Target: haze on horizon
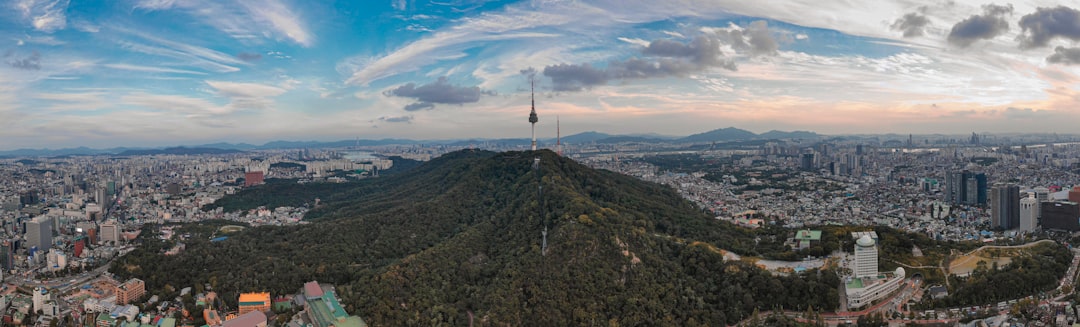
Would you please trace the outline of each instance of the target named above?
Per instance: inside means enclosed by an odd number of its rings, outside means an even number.
[[[412,0],[317,2],[285,0],[127,0],[111,1],[13,0],[0,6],[0,149],[135,146],[286,140],[380,139],[385,138],[440,139],[528,137],[528,74],[537,80],[538,136],[553,137],[555,117],[561,117],[563,135],[589,131],[685,135],[730,126],[761,132],[772,130],[809,130],[825,134],[866,133],[1073,132],[1080,117],[1080,4],[1065,6],[1053,1],[874,1],[854,4],[844,1],[545,0],[517,1],[471,0],[432,1]]]

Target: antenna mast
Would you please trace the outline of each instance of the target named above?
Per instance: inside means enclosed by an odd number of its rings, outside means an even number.
[[[561,130],[559,117],[557,115],[557,147],[556,145],[557,154],[561,157],[563,154],[563,149],[561,143]]]
[[[538,119],[535,108],[534,86],[534,82],[533,77],[530,76],[530,82],[531,92],[530,96],[531,100],[531,111],[529,117],[529,121],[532,127],[532,135],[531,150],[535,152],[537,148],[536,143],[535,129],[535,125],[538,121]]]

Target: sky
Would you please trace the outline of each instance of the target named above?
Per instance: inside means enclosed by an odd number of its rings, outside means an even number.
[[[817,0],[522,0],[379,0],[341,1],[241,0],[2,0],[0,7],[0,149],[188,145],[226,141],[258,144],[278,140],[527,138],[531,80],[534,85],[539,137],[555,137],[557,119],[563,135],[592,131],[620,134],[650,133],[685,135],[731,126],[758,132],[773,130],[807,130],[825,134],[1019,132],[1075,133],[1080,119],[1080,2],[1063,1]]]

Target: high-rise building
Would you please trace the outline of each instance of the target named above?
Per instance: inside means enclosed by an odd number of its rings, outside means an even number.
[[[1011,184],[997,184],[991,190],[991,222],[992,228],[999,228],[1007,230],[1018,228],[1020,224],[1020,204],[1019,187]]]
[[[82,234],[75,237],[73,248],[73,254],[75,258],[80,258],[85,248],[85,238]]]
[[[806,153],[803,153],[801,156],[800,168],[804,171],[811,171],[815,169],[815,153],[810,152]]]
[[[109,202],[109,199],[106,194],[106,190],[101,188],[95,190],[95,202],[103,205]]]
[[[53,218],[48,216],[38,216],[26,223],[26,227],[25,238],[26,238],[28,247],[36,247],[40,253],[43,253],[51,248],[52,234]]]
[[[1019,202],[1020,209],[1019,216],[1019,228],[1021,231],[1028,232],[1033,231],[1038,225],[1038,221],[1040,209],[1039,203],[1037,197],[1032,196],[1021,199]]]
[[[854,252],[855,262],[853,270],[856,278],[873,277],[878,274],[878,254],[876,246],[876,241],[868,235],[862,235],[856,242]]]
[[[1036,205],[1039,206],[1038,215],[1036,220],[1038,226],[1041,226],[1042,211],[1041,210],[1041,203],[1045,202],[1050,201],[1049,194],[1049,189],[1045,187],[1038,187],[1034,189],[1034,193],[1037,201]]]
[[[947,201],[954,204],[981,205],[987,204],[987,179],[985,173],[973,173],[966,170],[961,172],[951,172],[946,174],[945,195]]]
[[[0,267],[6,270],[14,269],[15,261],[14,257],[15,247],[15,242],[11,239],[0,241],[0,254],[3,254],[0,257]]]
[[[121,239],[120,236],[120,227],[116,220],[111,220],[101,224],[99,230],[100,228],[100,236],[102,242],[113,242],[113,244],[119,243]]]
[[[33,289],[32,300],[33,309],[35,312],[43,309],[44,302],[48,299],[49,293],[44,287],[38,286]]]

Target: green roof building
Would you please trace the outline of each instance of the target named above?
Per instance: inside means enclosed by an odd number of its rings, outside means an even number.
[[[339,302],[334,291],[329,291],[323,292],[317,282],[310,282],[305,284],[304,289],[306,299],[305,310],[310,318],[314,327],[367,327],[362,318],[355,316],[350,316],[344,309]]]
[[[812,244],[812,242],[820,242],[821,240],[822,231],[818,230],[800,230],[796,232],[794,239],[796,244],[796,249],[800,249],[798,250],[809,248]]]
[[[114,318],[108,313],[103,312],[98,315],[96,321],[96,327],[111,327],[116,325],[116,319]]]

